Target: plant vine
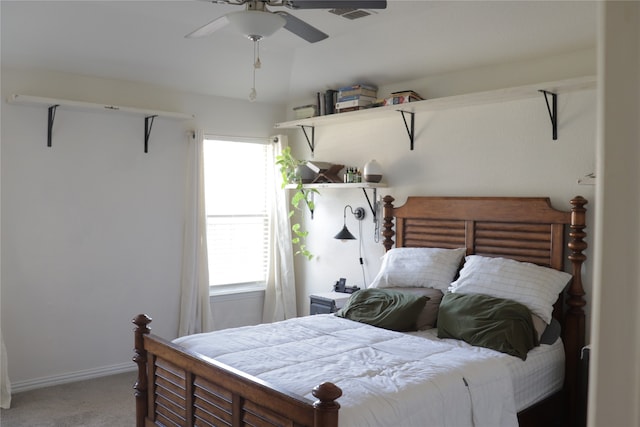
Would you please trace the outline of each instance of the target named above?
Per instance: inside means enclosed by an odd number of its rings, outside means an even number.
[[[306,161],[297,159],[292,155],[290,147],[285,147],[280,154],[276,156],[276,163],[279,167],[282,178],[282,188],[285,188],[287,184],[295,184],[295,191],[291,199],[291,204],[293,207],[288,214],[289,218],[292,218],[296,210],[303,210],[306,206],[312,214],[315,207],[312,194],[320,194],[316,189],[305,189],[303,186],[302,177],[300,173],[300,167],[306,164]],[[292,223],[291,228],[293,233],[292,238],[292,244],[298,247],[294,255],[301,255],[305,257],[309,260],[313,258],[313,254],[308,249],[305,242],[309,231],[303,230],[300,223]]]

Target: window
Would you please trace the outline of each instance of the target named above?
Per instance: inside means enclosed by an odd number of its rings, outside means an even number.
[[[204,138],[204,171],[207,226],[207,238],[209,265],[209,284],[218,290],[251,286],[264,286],[267,280],[270,242],[270,199],[273,185],[271,153],[272,147],[266,140],[255,141],[249,140]]]

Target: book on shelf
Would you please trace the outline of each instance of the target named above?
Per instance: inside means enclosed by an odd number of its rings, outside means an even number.
[[[356,85],[346,86],[338,89],[338,98],[349,96],[357,95],[361,95],[373,97],[377,97],[377,87],[371,85],[359,84],[354,84]]]
[[[318,113],[316,104],[308,104],[301,106],[295,107],[293,108],[295,119],[301,119],[313,117],[317,115]]]
[[[422,98],[418,98],[408,95],[403,95],[401,96],[392,96],[384,99],[384,101],[383,105],[392,105],[401,104],[405,103],[418,101],[422,100]]]
[[[339,109],[335,109],[337,113],[341,113],[353,111],[356,111],[368,108],[368,106],[357,106],[353,107],[348,107]]]
[[[423,98],[413,90],[405,90],[401,91],[392,92],[390,97],[394,97],[409,96],[414,98],[417,100],[423,100]]]
[[[337,98],[337,102],[342,102],[355,100],[359,100],[375,102],[377,98],[374,96],[369,96],[363,95],[357,94],[359,95],[341,96]]]
[[[377,91],[377,87],[373,85],[361,83],[357,83],[352,85],[341,87],[337,90],[340,92],[351,90],[362,89],[367,89]]]
[[[339,91],[338,94],[339,97],[354,96],[365,96],[376,97],[377,95],[377,90],[365,89],[355,89],[353,90]]]
[[[356,107],[360,107],[367,106],[375,102],[376,98],[371,98],[363,99],[359,98],[351,100],[344,101],[340,101],[336,102],[336,109],[341,110],[345,108]]]
[[[323,102],[324,108],[323,115],[335,114],[335,104],[337,100],[337,90],[329,89],[324,92],[323,97]]]

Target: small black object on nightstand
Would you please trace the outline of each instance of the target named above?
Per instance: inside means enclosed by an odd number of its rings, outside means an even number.
[[[346,279],[344,278],[340,278],[335,284],[333,288],[333,291],[337,293],[344,293],[351,294],[358,290],[360,290],[360,288],[356,286],[346,286]]]

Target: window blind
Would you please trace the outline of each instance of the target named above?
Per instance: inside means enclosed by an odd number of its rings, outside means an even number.
[[[241,140],[206,139],[204,146],[205,180],[205,192],[207,223],[207,236],[210,286],[214,286],[265,283],[269,261],[270,223],[269,211],[271,191],[267,191],[272,178],[272,166],[269,162],[271,146],[267,144],[248,142]]]

